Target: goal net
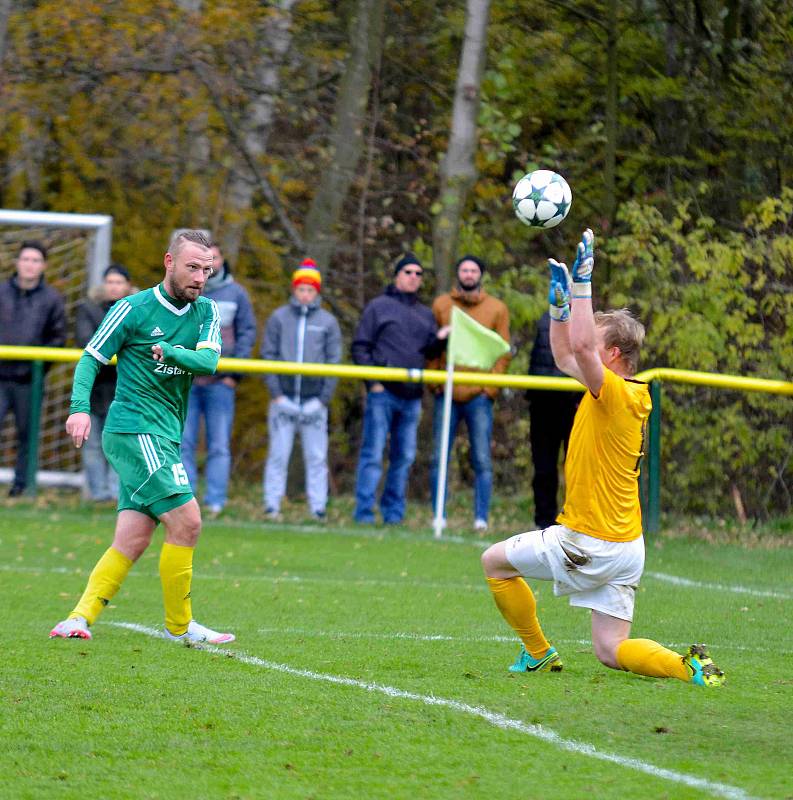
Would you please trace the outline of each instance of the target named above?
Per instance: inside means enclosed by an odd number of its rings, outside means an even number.
[[[41,241],[48,250],[46,281],[61,293],[65,301],[67,321],[67,347],[74,347],[75,308],[91,287],[101,282],[104,269],[110,264],[112,217],[100,215],[51,213],[0,209],[0,281],[5,281],[15,273],[15,261],[21,242],[32,239]],[[82,486],[82,467],[79,452],[73,447],[64,430],[69,403],[74,363],[54,363],[49,369],[45,379],[38,452],[38,485],[61,485]],[[0,483],[12,481],[16,449],[16,436],[12,414],[0,422]]]

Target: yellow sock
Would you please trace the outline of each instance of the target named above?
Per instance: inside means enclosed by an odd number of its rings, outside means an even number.
[[[683,662],[681,655],[664,647],[655,641],[647,639],[626,639],[617,646],[616,654],[617,660],[622,669],[638,674],[653,677],[673,677],[686,682],[690,680],[690,674]]]
[[[192,565],[194,548],[164,542],[159,563],[159,570],[162,585],[166,627],[173,635],[180,635],[186,632],[192,616],[191,597]]]
[[[134,562],[115,548],[109,547],[94,567],[82,596],[69,618],[80,616],[85,618],[89,625],[93,624],[105,607],[117,592]]]
[[[522,577],[499,579],[487,577],[487,582],[499,610],[504,618],[520,637],[532,658],[540,658],[545,655],[550,646],[544,635],[536,615],[536,601],[530,588]]]

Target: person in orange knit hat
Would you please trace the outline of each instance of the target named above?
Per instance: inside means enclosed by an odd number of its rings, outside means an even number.
[[[491,455],[491,440],[493,420],[493,402],[498,392],[497,388],[463,385],[454,386],[450,423],[449,446],[451,452],[458,424],[465,420],[470,442],[470,458],[474,473],[474,529],[483,533],[487,529],[493,477]],[[509,342],[509,313],[505,304],[482,289],[482,280],[486,267],[484,261],[472,255],[464,255],[455,266],[457,284],[451,292],[441,295],[434,300],[432,310],[439,328],[450,323],[452,309],[455,305],[482,325],[498,333],[505,341]],[[443,406],[443,385],[436,386],[433,425],[434,446],[430,474],[433,512],[437,501],[437,486],[442,434]],[[504,373],[509,363],[509,355],[505,355],[494,364],[491,372]],[[445,355],[427,365],[429,369],[445,369]],[[460,364],[454,367],[463,371],[478,371]]]

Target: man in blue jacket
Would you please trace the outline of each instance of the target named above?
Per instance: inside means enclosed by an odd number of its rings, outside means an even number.
[[[218,372],[210,376],[196,376],[191,389],[182,442],[182,460],[193,491],[197,493],[198,473],[195,454],[202,416],[205,422],[206,459],[204,503],[208,516],[215,517],[221,513],[227,501],[227,492],[231,463],[230,440],[234,421],[236,388],[242,376],[238,374]],[[214,273],[206,282],[203,295],[217,304],[221,322],[222,348],[221,357],[249,358],[256,338],[257,328],[253,310],[247,291],[235,281],[218,244],[212,243]]]
[[[368,382],[363,435],[357,471],[355,521],[364,524],[374,524],[375,496],[382,473],[382,462],[386,441],[390,436],[389,465],[379,505],[383,523],[396,524],[404,520],[407,478],[416,454],[417,430],[420,418],[423,386],[415,383],[385,382]],[[385,291],[366,306],[355,333],[352,348],[352,360],[359,365],[423,369],[427,360],[436,357],[444,350],[449,326],[439,330],[431,309],[419,301],[418,294],[423,274],[422,264],[414,254],[408,253],[397,261],[394,268],[394,281]]]
[[[47,263],[47,249],[39,241],[23,241],[16,260],[16,273],[0,286],[0,344],[57,347],[63,346],[66,338],[66,322],[63,299],[59,292],[47,284],[43,276]],[[30,361],[0,361],[0,427],[10,409],[14,414],[17,437],[16,466],[10,496],[19,496],[25,491],[28,459],[28,437],[30,413],[32,368]]]
[[[310,512],[319,522],[325,519],[328,494],[328,407],[337,383],[337,378],[268,374],[265,379],[271,398],[268,416],[269,445],[264,477],[265,511],[271,519],[279,519],[281,503],[286,491],[288,466],[296,431],[300,432],[305,468],[306,493]],[[339,363],[341,359],[341,335],[338,323],[333,315],[321,308],[321,273],[312,259],[306,258],[294,272],[292,278],[292,295],[288,304],[276,309],[267,321],[261,352],[262,359],[306,363]]]

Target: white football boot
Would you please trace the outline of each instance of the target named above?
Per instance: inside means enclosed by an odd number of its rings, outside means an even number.
[[[217,632],[196,622],[195,620],[191,620],[188,626],[188,630],[184,634],[178,635],[173,634],[165,628],[166,638],[177,641],[181,641],[187,644],[195,644],[206,643],[216,645],[227,644],[235,641],[235,636],[230,633]]]

